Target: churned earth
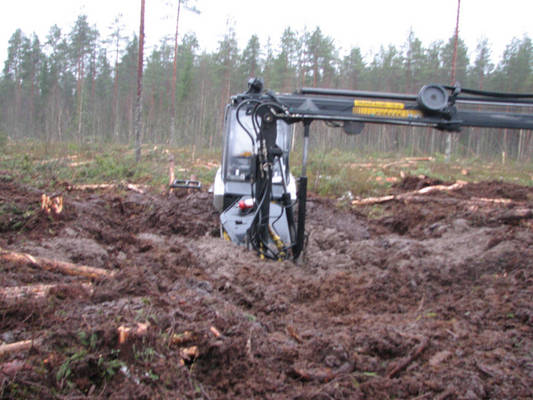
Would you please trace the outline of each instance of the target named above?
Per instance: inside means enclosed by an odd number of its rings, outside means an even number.
[[[213,208],[211,195],[204,191],[165,193],[131,191],[124,188],[90,191],[62,188],[63,210],[58,214],[41,210],[41,192],[0,175],[0,344],[32,343],[14,351],[0,351],[0,398],[242,399],[528,399],[533,397],[533,189],[501,182],[468,183],[455,190],[419,194],[418,190],[442,182],[409,176],[390,190],[395,199],[357,207],[310,195],[308,206],[308,246],[299,263],[260,260],[254,253],[218,238],[218,217]],[[99,268],[109,274],[96,276],[70,275],[42,263],[43,259]],[[13,260],[13,252],[36,257]]]

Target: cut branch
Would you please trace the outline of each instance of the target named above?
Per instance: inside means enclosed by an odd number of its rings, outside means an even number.
[[[69,185],[67,188],[68,191],[76,190],[81,191],[87,190],[88,191],[94,190],[115,189],[125,189],[133,191],[141,194],[145,194],[147,189],[150,188],[146,185],[140,185],[127,183],[123,184],[107,184],[95,184],[73,185]]]
[[[7,301],[9,303],[23,300],[44,298],[53,290],[65,285],[64,283],[57,283],[55,284],[39,284],[23,286],[8,287],[0,288],[0,299]],[[92,285],[90,282],[80,283],[80,286],[89,293],[92,291]]]
[[[467,185],[467,182],[463,181],[457,181],[457,182],[451,185],[440,185],[428,186],[414,192],[414,193],[419,194],[427,194],[432,193],[436,191],[441,191],[445,192],[448,191],[452,191],[460,189]],[[399,196],[404,196],[403,194]],[[407,194],[404,195],[408,195],[408,192]]]
[[[290,376],[296,379],[303,381],[316,381],[324,383],[328,382],[336,378],[341,375],[350,373],[354,371],[355,367],[355,363],[352,361],[347,361],[335,370],[327,369],[321,369],[305,370],[293,367],[288,371]]]
[[[287,333],[297,342],[301,344],[304,342],[300,336],[298,334],[295,328],[289,325],[288,325],[286,329],[287,329]]]
[[[463,181],[458,181],[454,184],[450,185],[439,185],[429,186],[416,191],[412,191],[396,195],[391,195],[379,197],[373,197],[364,199],[354,200],[352,201],[352,205],[368,205],[382,203],[394,200],[402,200],[409,199],[417,195],[425,195],[436,192],[447,192],[457,190],[462,188],[468,183]]]
[[[104,269],[82,265],[78,265],[67,262],[39,257],[36,257],[26,253],[21,253],[0,249],[0,259],[18,264],[28,264],[35,267],[50,271],[54,271],[69,275],[80,276],[91,278],[109,278],[114,276],[113,272]]]
[[[4,356],[9,354],[16,353],[28,350],[35,346],[39,345],[40,341],[38,340],[26,340],[24,341],[15,342],[13,343],[0,345],[0,357]]]
[[[126,188],[129,190],[142,194],[145,194],[146,192],[146,188],[149,186],[144,185],[126,184]]]
[[[386,164],[381,167],[385,169],[388,168],[392,166],[404,164],[410,165],[420,161],[433,161],[433,157],[408,157],[403,159]]]
[[[358,200],[354,200],[352,201],[352,205],[369,205],[382,203],[387,202],[393,200],[397,198],[397,196],[393,195],[387,195],[389,196],[375,197],[371,197],[363,199]]]
[[[420,343],[419,344],[410,355],[402,359],[395,365],[390,369],[386,376],[390,379],[396,376],[403,370],[421,354],[429,344],[429,339],[426,337],[420,339]]]
[[[518,208],[514,210],[510,210],[497,217],[498,222],[509,223],[517,222],[520,220],[525,219],[529,219],[533,218],[533,210],[528,208]]]

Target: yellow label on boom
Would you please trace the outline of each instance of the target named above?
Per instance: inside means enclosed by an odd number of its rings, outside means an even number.
[[[382,116],[396,118],[417,118],[422,116],[421,112],[417,110],[405,109],[405,104],[397,102],[384,102],[376,101],[354,100],[354,106],[352,112],[355,114],[359,114],[373,116]]]

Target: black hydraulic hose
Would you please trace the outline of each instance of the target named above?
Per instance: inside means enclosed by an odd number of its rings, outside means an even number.
[[[514,98],[521,99],[525,99],[529,98],[533,99],[533,93],[510,93],[489,91],[479,90],[476,89],[460,88],[460,92],[474,95],[491,97],[511,99]],[[450,90],[455,90],[455,86],[445,85],[444,84],[443,88]]]
[[[381,92],[359,91],[348,90],[334,89],[312,88],[305,87],[300,89],[299,93],[303,95],[319,95],[330,96],[353,97],[371,98],[378,99],[383,99],[405,101],[416,101],[418,95],[409,94],[391,93]]]
[[[245,104],[253,103],[254,102],[259,103],[259,101],[255,100],[249,100],[245,102],[243,102],[237,107],[236,112],[236,117],[237,121],[242,128],[247,134],[250,138],[252,142],[252,148],[255,148],[255,141],[252,135],[244,125],[241,121],[239,116],[240,110]]]

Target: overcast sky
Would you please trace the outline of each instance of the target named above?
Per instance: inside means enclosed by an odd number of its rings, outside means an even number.
[[[299,32],[306,28],[311,31],[319,25],[324,33],[334,39],[336,47],[346,54],[352,46],[360,47],[367,59],[383,45],[393,44],[399,47],[404,43],[410,30],[427,46],[435,40],[448,40],[454,33],[458,0],[269,0],[265,1],[247,0],[196,0],[196,6],[202,13],[198,15],[182,9],[180,20],[180,36],[188,32],[195,32],[202,50],[213,51],[227,30],[228,21],[234,28],[242,50],[253,33],[257,34],[264,45],[269,37],[273,46],[277,48],[282,31],[289,26]],[[18,0],[11,2],[4,0],[0,20],[0,56],[1,68],[7,55],[8,39],[18,27],[28,36],[35,32],[43,43],[51,25],[58,24],[66,34],[72,27],[78,15],[87,14],[90,24],[96,25],[102,37],[106,37],[113,21],[120,12],[128,34],[138,31],[141,0]],[[526,34],[533,39],[533,0],[461,0],[460,34],[473,54],[480,39],[487,38],[492,49],[494,62],[499,60],[506,46],[514,37],[521,38]],[[165,36],[174,36],[177,0],[146,0],[145,33],[149,50]]]

